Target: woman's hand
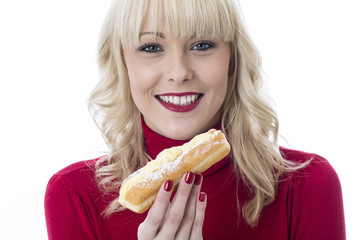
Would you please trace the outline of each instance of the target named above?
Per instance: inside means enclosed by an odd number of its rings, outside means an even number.
[[[202,239],[202,227],[204,219],[204,215],[206,206],[206,194],[201,192],[200,191],[202,180],[202,175],[189,172],[184,175],[180,182],[176,193],[172,202],[170,204],[170,198],[172,194],[173,187],[173,183],[171,180],[167,180],[162,186],[158,193],[155,201],[148,213],[147,217],[144,222],[139,225],[138,232],[138,239],[144,240],[151,239]]]

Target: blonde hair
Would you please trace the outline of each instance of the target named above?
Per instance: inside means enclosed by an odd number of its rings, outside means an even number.
[[[278,179],[282,173],[299,168],[282,158],[277,141],[278,137],[278,122],[275,112],[261,92],[262,83],[261,70],[261,59],[245,28],[239,6],[235,1],[229,0],[115,0],[108,14],[104,23],[99,44],[98,60],[102,75],[100,81],[92,93],[89,100],[89,106],[109,148],[109,154],[96,163],[96,175],[99,185],[104,192],[111,192],[117,194],[123,179],[140,167],[146,164],[148,157],[144,148],[143,132],[141,126],[141,114],[134,103],[131,95],[128,76],[122,53],[124,48],[133,48],[138,44],[141,29],[147,14],[155,20],[154,27],[158,29],[163,19],[168,25],[172,35],[180,37],[206,36],[215,37],[230,43],[231,49],[230,74],[226,98],[222,106],[222,113],[221,126],[232,146],[232,157],[234,161],[237,176],[242,178],[247,185],[253,196],[242,208],[243,215],[247,223],[252,226],[256,225],[263,208],[275,199]],[[106,216],[123,209],[116,198],[105,211]]]

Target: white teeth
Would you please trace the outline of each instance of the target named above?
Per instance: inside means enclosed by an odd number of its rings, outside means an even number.
[[[174,99],[174,104],[177,105],[181,105],[179,104],[180,102],[180,98],[177,96],[175,96]]]
[[[200,95],[188,95],[186,96],[180,96],[182,97],[176,96],[159,96],[159,99],[164,102],[169,103],[176,105],[187,105],[191,104],[197,100],[199,100],[198,99]]]
[[[180,105],[186,105],[187,100],[186,102],[186,96],[182,96],[180,99]]]
[[[186,98],[186,102],[191,102],[191,96],[187,96]]]

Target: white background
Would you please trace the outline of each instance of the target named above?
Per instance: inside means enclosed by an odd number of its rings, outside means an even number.
[[[96,62],[96,47],[101,24],[111,0],[65,0],[59,1],[47,0],[19,1],[0,1],[0,147],[1,155],[0,239],[47,239],[43,207],[43,198],[47,182],[53,173],[73,162],[98,156],[106,149],[100,134],[88,113],[85,101],[99,78]],[[281,143],[288,147],[317,153],[327,158],[336,170],[342,182],[348,239],[360,239],[359,218],[360,213],[359,200],[359,138],[360,132],[359,95],[360,18],[358,0],[304,0],[300,1],[284,0],[242,0],[242,7],[249,30],[262,55],[269,91],[276,104],[281,126],[281,134],[286,140]]]

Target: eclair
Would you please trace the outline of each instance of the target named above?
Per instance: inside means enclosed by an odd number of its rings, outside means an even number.
[[[162,184],[167,180],[172,180],[175,186],[178,184],[184,174],[188,172],[201,173],[206,170],[229,154],[230,150],[230,145],[226,139],[225,135],[220,130],[210,129],[209,131],[198,135],[188,142],[183,145],[166,149],[159,153],[155,160],[150,161],[144,166],[129,176],[124,180],[120,189],[119,202],[122,206],[137,213],[143,213],[151,207]]]

